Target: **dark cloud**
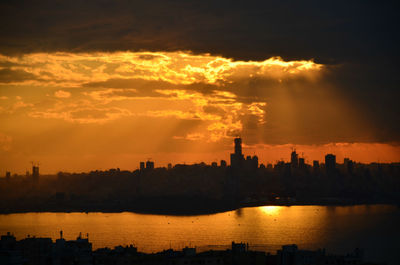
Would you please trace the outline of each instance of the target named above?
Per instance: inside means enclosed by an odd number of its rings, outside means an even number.
[[[226,88],[222,88],[216,85],[211,84],[197,83],[190,84],[186,85],[178,84],[180,85],[170,83],[165,81],[157,80],[148,80],[136,78],[113,78],[105,81],[93,82],[89,82],[82,85],[83,88],[94,88],[92,89],[102,88],[135,89],[138,91],[138,95],[143,96],[165,96],[155,91],[161,89],[168,89],[177,90],[182,89],[192,91],[196,91],[206,95],[210,94],[216,90],[222,89],[226,90]]]
[[[35,75],[22,70],[12,70],[8,68],[3,68],[5,69],[0,69],[0,83],[1,83],[22,82],[28,80],[36,80],[37,78]]]
[[[349,76],[356,77],[355,73],[348,72],[347,67],[342,66],[337,69],[327,70],[320,79],[313,81],[300,77],[284,78],[280,83],[277,79],[263,77],[238,79],[234,82],[221,86],[199,83],[188,85],[176,85],[163,81],[152,81],[140,79],[112,79],[102,82],[85,83],[84,88],[111,88],[124,89],[133,88],[138,91],[131,96],[172,97],[177,95],[164,95],[156,92],[163,89],[196,91],[209,96],[214,90],[230,91],[237,95],[236,101],[248,104],[255,102],[266,102],[267,106],[261,107],[265,111],[266,124],[259,125],[255,116],[249,115],[241,118],[244,130],[242,136],[254,143],[263,142],[274,144],[283,144],[288,142],[300,144],[323,144],[331,142],[388,142],[399,141],[399,124],[393,121],[398,120],[397,98],[392,96],[396,94],[393,88],[383,87],[378,91],[369,89],[371,84],[364,80],[360,76],[356,78],[358,82],[346,80]],[[207,113],[224,116],[224,111],[220,108],[210,104],[202,109]],[[343,80],[335,78],[337,75],[343,76]],[[220,97],[218,101],[222,103],[224,98]],[[258,130],[263,133],[254,133]],[[381,84],[385,83],[384,79]]]
[[[113,79],[109,79],[105,81],[93,82],[86,83],[82,85],[83,88],[98,89],[100,88],[105,89],[111,88],[112,89],[135,89],[136,93],[128,92],[131,96],[140,97],[169,97],[166,95],[161,94],[156,91],[158,89],[177,89],[181,87],[164,81],[155,81],[140,79],[133,78],[127,79],[115,78]],[[127,96],[125,93],[123,96]]]
[[[242,117],[243,129],[242,135],[252,143],[263,142],[274,144],[294,143],[299,144],[323,144],[331,142],[372,142],[377,141],[380,130],[363,112],[363,108],[354,105],[353,100],[340,94],[333,85],[323,80],[315,82],[307,82],[303,80],[285,80],[280,83],[267,80],[257,79],[250,82],[246,81],[240,82],[231,86],[232,90],[239,95],[240,102],[250,102],[263,101],[268,105],[259,107],[265,111],[265,123],[259,124],[256,116],[251,115]],[[388,131],[385,139],[379,139],[379,141],[392,141],[397,138],[396,131],[392,129],[390,133]]]
[[[83,110],[78,110],[71,113],[71,117],[74,119],[103,119],[107,117],[105,112],[101,110],[85,109]]]
[[[0,62],[0,67],[8,68],[16,66],[23,66],[23,65],[18,63],[12,62],[5,60]]]
[[[0,52],[5,53],[16,53],[32,51],[88,51],[99,50],[103,51],[126,50],[191,50],[197,52],[209,52],[242,59],[263,59],[276,55],[289,59],[315,58],[323,62],[335,62],[373,58],[392,57],[393,53],[399,54],[396,48],[399,38],[397,30],[398,19],[396,9],[392,2],[358,1],[338,1],[326,3],[322,1],[258,1],[252,4],[239,1],[158,1],[144,1],[1,1],[1,37]]]
[[[206,105],[208,106],[204,106],[203,109],[205,113],[214,114],[215,114],[219,115],[223,117],[226,113],[226,112],[223,108],[216,106],[210,105]]]
[[[112,78],[114,79],[109,79],[105,81],[93,82],[89,82],[82,85],[83,87],[92,88],[123,88],[146,89],[157,89],[157,87],[170,88],[176,88],[176,85],[163,81],[155,81],[136,78],[125,78],[127,79],[119,78]]]

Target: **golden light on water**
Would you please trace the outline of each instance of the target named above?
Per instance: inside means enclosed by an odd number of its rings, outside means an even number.
[[[282,206],[262,206],[257,208],[261,210],[260,211],[267,215],[273,216],[278,215],[279,215],[280,209],[281,211]]]
[[[232,241],[247,242],[254,245],[264,245],[271,248],[267,251],[273,251],[285,244],[297,243],[300,247],[318,248],[327,244],[327,239],[337,237],[345,229],[349,229],[349,217],[351,221],[352,233],[358,233],[370,229],[376,229],[377,221],[374,217],[389,218],[391,213],[398,211],[396,206],[380,205],[372,205],[370,206],[326,207],[322,206],[270,206],[243,208],[239,210],[215,214],[196,216],[175,216],[139,214],[126,212],[118,213],[31,213],[0,215],[0,234],[4,234],[8,231],[14,232],[18,239],[25,238],[28,234],[32,236],[58,238],[60,230],[64,230],[65,239],[75,239],[80,233],[84,234],[88,233],[94,248],[107,247],[122,245],[136,244],[140,251],[153,252],[171,247],[178,249],[190,244],[193,246],[218,245],[228,246]]]

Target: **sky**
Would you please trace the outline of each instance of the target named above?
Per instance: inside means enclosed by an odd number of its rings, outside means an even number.
[[[233,138],[239,136],[243,139],[245,154],[257,154],[263,163],[274,163],[279,159],[288,160],[291,149],[295,148],[310,164],[314,159],[323,160],[325,153],[335,153],[339,163],[346,157],[362,162],[400,162],[399,78],[399,20],[395,1],[213,1],[51,1],[1,1],[0,7],[0,175],[7,171],[22,173],[30,167],[31,161],[40,162],[41,172],[54,173],[61,171],[75,172],[113,168],[132,170],[138,168],[139,161],[154,160],[157,167],[170,163],[195,163],[228,160],[233,148]]]

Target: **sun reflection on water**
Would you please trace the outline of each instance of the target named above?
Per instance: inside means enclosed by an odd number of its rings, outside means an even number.
[[[262,207],[258,207],[261,211],[263,213],[267,215],[278,215],[282,207],[283,206],[260,206]]]

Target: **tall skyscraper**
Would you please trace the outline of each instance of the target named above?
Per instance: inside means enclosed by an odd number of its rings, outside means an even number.
[[[291,165],[293,168],[297,168],[299,163],[298,154],[297,155],[296,150],[293,150],[291,154]]]
[[[333,171],[336,167],[336,156],[332,154],[327,154],[325,157],[325,167],[327,171]]]
[[[313,168],[314,170],[318,170],[319,168],[319,161],[318,160],[314,160],[313,163]]]
[[[300,169],[304,169],[305,167],[305,159],[303,158],[299,158],[298,162],[299,160],[299,167]]]
[[[258,167],[259,160],[258,162],[258,156],[254,155],[252,158],[252,165],[254,169],[257,169]]]
[[[353,167],[354,165],[353,161],[348,158],[344,158],[344,166],[346,173],[350,173],[350,175],[353,171]]]
[[[33,181],[37,182],[39,179],[39,166],[34,164],[32,167],[32,177]]]
[[[149,170],[153,170],[154,168],[154,162],[150,161],[147,161],[146,164],[146,169]]]
[[[236,168],[241,168],[244,160],[244,157],[242,153],[242,148],[241,143],[242,145],[242,139],[238,137],[234,139],[234,143],[235,145],[234,150],[235,152],[230,155],[231,163],[231,167]]]
[[[140,162],[140,169],[142,172],[145,168],[145,162]]]
[[[240,138],[236,138],[234,139],[235,149],[235,154],[240,156],[241,154],[242,156],[242,148],[241,143],[242,145],[242,139]]]

